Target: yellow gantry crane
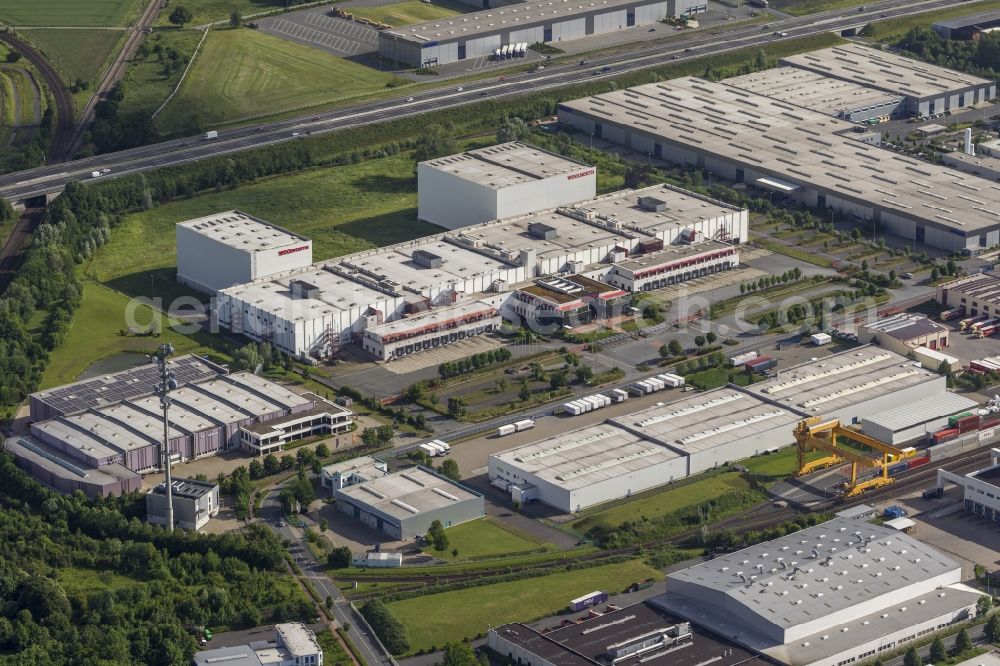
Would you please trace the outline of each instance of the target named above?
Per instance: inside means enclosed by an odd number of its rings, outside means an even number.
[[[851,479],[844,484],[844,497],[852,497],[871,489],[891,484],[895,480],[887,474],[889,466],[915,454],[913,449],[900,449],[843,426],[837,419],[824,421],[821,417],[811,417],[799,422],[794,431],[797,446],[799,477],[846,461],[851,464]],[[873,478],[858,482],[858,467],[877,469],[880,473]],[[872,450],[876,456],[849,448],[840,443],[841,438]],[[828,452],[828,456],[812,462],[805,462],[805,454],[817,450]]]

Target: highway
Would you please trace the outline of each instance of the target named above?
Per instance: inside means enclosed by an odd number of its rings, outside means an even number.
[[[854,8],[785,19],[777,19],[765,26],[756,25],[726,30],[722,40],[717,32],[694,33],[669,42],[653,42],[626,52],[588,58],[586,65],[570,62],[551,65],[542,70],[507,74],[503,80],[496,78],[413,93],[411,97],[390,98],[305,116],[219,132],[219,139],[207,141],[199,137],[185,138],[0,176],[0,195],[12,202],[60,192],[68,181],[89,179],[92,171],[111,169],[101,180],[162,167],[185,164],[207,158],[297,139],[307,136],[469,104],[474,102],[545,90],[592,80],[608,79],[651,67],[792,39],[855,28],[869,21],[924,12],[953,5],[955,0],[887,0],[868,5],[864,14]]]

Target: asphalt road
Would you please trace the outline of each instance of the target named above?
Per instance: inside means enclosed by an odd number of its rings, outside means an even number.
[[[68,181],[90,179],[90,173],[107,167],[110,171],[103,179],[169,166],[185,164],[210,157],[297,139],[305,136],[414,115],[532,91],[539,91],[585,81],[611,78],[650,67],[750,47],[857,27],[871,18],[904,16],[953,5],[954,0],[886,0],[868,5],[868,11],[861,14],[854,8],[774,21],[765,27],[755,25],[726,31],[724,40],[711,33],[698,33],[669,42],[653,42],[625,53],[589,58],[585,67],[575,63],[553,65],[543,70],[507,75],[503,81],[492,79],[465,84],[462,88],[450,87],[415,93],[410,98],[404,97],[380,100],[313,115],[220,132],[218,140],[206,141],[199,137],[180,139],[109,154],[41,167],[0,177],[0,195],[13,202],[32,197],[60,192]]]
[[[352,607],[326,573],[322,565],[305,545],[303,531],[299,528],[284,524],[279,527],[279,522],[283,523],[283,515],[277,496],[278,491],[274,490],[268,494],[262,502],[261,517],[267,525],[290,543],[289,550],[297,565],[321,598],[331,597],[334,601],[331,612],[339,625],[350,625],[349,636],[362,655],[369,666],[385,665],[391,666],[396,663],[382,649],[377,640],[370,634],[362,617]]]

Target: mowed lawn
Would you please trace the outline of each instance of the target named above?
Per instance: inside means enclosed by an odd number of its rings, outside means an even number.
[[[419,0],[405,0],[407,1],[376,7],[353,7],[347,10],[354,15],[367,18],[397,27],[454,16],[461,13],[452,9],[423,2]]]
[[[69,86],[78,79],[88,82],[95,82],[118,43],[126,37],[126,31],[91,29],[23,29],[20,34],[37,47],[60,73],[65,83]]]
[[[643,518],[653,519],[685,507],[707,501],[733,490],[745,490],[750,487],[738,472],[727,472],[677,487],[641,496],[586,516],[572,526],[583,533],[592,525],[601,523],[612,526]]]
[[[418,597],[390,603],[387,608],[407,627],[412,651],[424,650],[434,646],[440,648],[447,642],[469,638],[485,632],[489,627],[514,622],[528,622],[554,614],[568,607],[570,600],[596,590],[619,593],[634,583],[651,578],[662,579],[664,574],[640,561],[633,560],[624,562],[528,579]]]
[[[196,111],[206,125],[217,125],[314,107],[363,96],[385,89],[392,76],[309,47],[248,29],[213,31],[206,40],[179,92],[158,119],[159,126],[166,131],[182,122],[186,114]]]
[[[109,26],[125,25],[134,15],[144,0],[3,0],[0,4],[0,21],[19,27],[28,26]]]
[[[179,354],[212,351],[192,338],[175,332],[167,326],[162,328],[162,336],[122,336],[118,334],[126,325],[126,315],[129,308],[129,298],[91,281],[85,279],[82,304],[75,314],[72,326],[63,343],[50,353],[49,361],[39,389],[72,382],[93,362],[122,351],[153,352],[160,344],[171,342]],[[134,321],[143,328],[152,322],[153,312],[146,304],[135,307]],[[217,338],[213,343],[221,350],[223,343]],[[160,315],[161,326],[166,319]]]
[[[149,273],[155,273],[156,286],[172,282],[176,264],[175,225],[181,221],[237,208],[314,240],[313,260],[325,259],[361,250],[408,240],[440,231],[439,227],[416,221],[416,186],[413,174],[413,162],[408,152],[388,157],[365,161],[354,165],[317,169],[274,178],[217,193],[213,192],[169,203],[129,216],[113,230],[111,240],[97,252],[85,267],[87,275],[103,283],[111,283],[123,292],[145,295],[150,294]]]
[[[543,548],[547,545],[529,535],[516,530],[491,517],[486,517],[481,519],[464,523],[447,529],[446,534],[450,543],[444,554],[429,547],[424,552],[447,561],[458,561],[472,559],[480,559],[497,556],[535,551]],[[456,558],[452,553],[453,549],[459,551]]]
[[[778,0],[771,3],[774,8],[787,13],[798,16],[820,12],[838,10],[858,6],[865,4],[869,0]]]

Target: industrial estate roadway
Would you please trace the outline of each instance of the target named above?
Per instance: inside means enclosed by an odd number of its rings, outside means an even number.
[[[657,42],[635,48],[627,53],[592,57],[584,67],[572,62],[556,64],[541,70],[506,75],[503,81],[496,78],[464,84],[464,89],[449,87],[414,93],[411,98],[401,97],[376,101],[302,117],[224,131],[215,141],[203,141],[201,137],[178,139],[119,152],[36,168],[0,177],[0,195],[14,203],[33,197],[59,193],[69,181],[90,179],[91,172],[107,168],[111,171],[104,179],[162,167],[184,164],[215,156],[292,140],[298,137],[390,120],[490,99],[555,88],[583,81],[605,79],[651,67],[774,42],[861,27],[872,20],[915,14],[955,5],[955,0],[888,0],[868,5],[862,14],[855,8],[784,19],[776,19],[766,26],[755,25],[726,31],[723,36],[710,33],[697,33],[672,43]]]

